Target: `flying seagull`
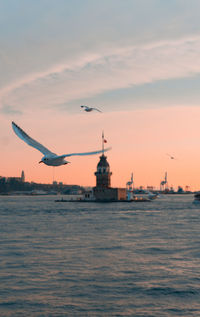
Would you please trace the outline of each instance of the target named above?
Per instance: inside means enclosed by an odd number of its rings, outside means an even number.
[[[92,155],[96,154],[103,153],[103,150],[93,151],[94,152],[75,153],[59,155],[58,155],[52,152],[41,144],[35,140],[31,138],[28,134],[21,129],[16,123],[12,122],[12,127],[17,136],[29,145],[35,148],[44,154],[44,155],[39,163],[43,163],[49,166],[57,166],[64,165],[69,163],[71,162],[66,161],[65,158],[71,156],[77,156]],[[108,149],[104,149],[104,152],[109,150],[112,148],[106,148]]]
[[[170,157],[170,159],[175,160],[177,159],[173,156],[167,153],[166,155]]]
[[[89,112],[90,112],[94,110],[95,110],[99,112],[103,112],[98,109],[93,107],[89,107],[85,105],[81,105],[81,109],[82,107],[84,111]]]

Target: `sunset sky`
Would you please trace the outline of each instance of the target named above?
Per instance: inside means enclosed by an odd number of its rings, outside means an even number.
[[[158,187],[167,170],[169,185],[176,187],[189,185],[194,190],[200,189],[200,16],[200,4],[199,0],[75,0],[0,0],[0,120],[1,176],[19,176],[23,168],[27,181],[52,183],[53,168],[38,163],[43,155],[20,140],[12,130],[10,121],[14,121],[31,136],[56,153],[61,154],[96,150],[101,148],[101,134],[103,130],[111,150],[107,155],[113,174],[111,182],[113,186],[124,187],[133,171],[135,186],[152,185]],[[72,163],[55,169],[55,179],[59,182],[89,186],[95,186],[94,174],[99,158],[98,156],[73,157],[68,160]],[[104,113],[93,112],[89,113],[81,111],[81,104],[100,108]],[[178,159],[172,160],[168,157],[167,152]]]

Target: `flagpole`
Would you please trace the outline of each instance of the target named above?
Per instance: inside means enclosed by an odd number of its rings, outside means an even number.
[[[104,130],[102,133],[102,150],[104,156]]]

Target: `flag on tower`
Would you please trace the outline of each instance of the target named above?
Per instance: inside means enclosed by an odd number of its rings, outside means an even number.
[[[104,143],[107,143],[107,141],[104,137],[104,131],[102,131],[102,146],[103,156],[104,154]]]
[[[103,143],[107,143],[107,141],[104,137],[104,132],[102,132],[102,137]]]

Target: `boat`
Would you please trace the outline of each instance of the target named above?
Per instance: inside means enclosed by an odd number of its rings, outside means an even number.
[[[133,196],[133,199],[129,201],[136,202],[148,202],[152,201],[152,199],[148,197],[138,196]]]
[[[148,192],[148,198],[151,200],[155,200],[158,196],[158,194],[156,193]]]
[[[194,197],[193,203],[196,204],[200,204],[200,192],[199,192],[195,194]]]
[[[63,199],[58,199],[54,201],[56,202],[68,202],[70,200],[66,200],[62,198]]]
[[[153,200],[147,197],[145,197],[139,196],[141,197],[135,196],[134,195],[131,199],[121,200],[102,200],[86,199],[82,198],[84,199],[78,198],[80,199],[62,199],[64,198],[54,200],[54,202],[78,202],[95,203],[121,203],[130,202],[128,203],[135,202],[150,202]]]
[[[67,199],[64,199],[63,197],[60,199],[53,200],[56,202],[78,202],[85,201],[83,199],[79,197],[75,199],[69,199],[71,198]]]

